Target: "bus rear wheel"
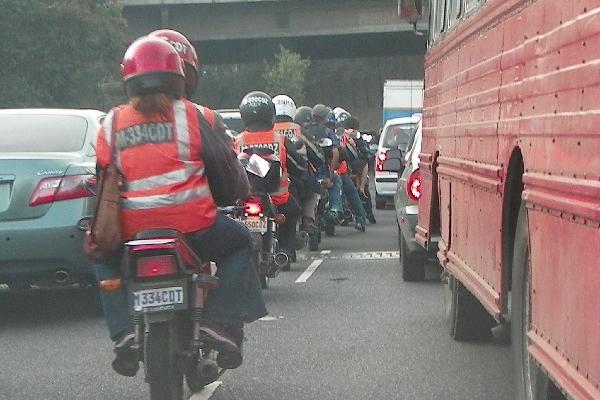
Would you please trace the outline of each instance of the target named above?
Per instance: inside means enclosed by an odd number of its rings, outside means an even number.
[[[515,400],[561,400],[566,399],[536,363],[527,350],[529,342],[527,334],[531,325],[531,291],[531,261],[529,251],[529,235],[525,207],[521,205],[518,216],[516,230],[513,260],[511,306],[511,336],[514,366]]]

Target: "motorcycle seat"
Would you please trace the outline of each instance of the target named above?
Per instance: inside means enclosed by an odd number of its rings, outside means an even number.
[[[135,240],[149,239],[164,238],[183,238],[183,234],[177,230],[171,229],[150,229],[139,232],[135,235]]]

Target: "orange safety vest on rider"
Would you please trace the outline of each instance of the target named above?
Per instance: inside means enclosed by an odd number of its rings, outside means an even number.
[[[273,130],[277,133],[285,136],[289,139],[294,143],[296,143],[302,135],[301,129],[300,125],[293,122],[275,122]]]
[[[338,175],[348,174],[348,165],[346,161],[340,161],[340,163],[339,167],[335,170]],[[346,147],[348,142],[348,138],[345,134],[341,136],[340,147]]]
[[[172,112],[168,116],[156,115],[148,117],[127,105],[111,110],[104,120],[97,139],[97,162],[102,167],[106,167],[110,161],[112,152],[111,133],[113,125],[113,119],[116,114],[115,137],[117,148],[115,164],[122,175],[121,198],[121,213],[122,235],[125,240],[132,239],[139,231],[161,228],[175,229],[183,233],[189,233],[213,226],[216,219],[216,206],[213,200],[201,156],[202,144],[197,107],[187,99],[174,100]]]
[[[272,130],[267,131],[262,131],[252,132],[244,131],[235,138],[234,148],[237,153],[241,153],[244,149],[252,147],[263,148],[273,152],[280,160],[282,169],[280,188],[277,192],[271,194],[274,205],[281,205],[287,203],[289,199],[289,178],[286,165],[287,157],[287,151],[285,147],[285,136],[276,133]]]

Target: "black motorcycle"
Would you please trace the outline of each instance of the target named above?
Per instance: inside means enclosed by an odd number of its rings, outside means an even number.
[[[269,193],[273,192],[279,189],[281,177],[281,162],[272,154],[266,154],[265,149],[246,149],[238,158],[246,170],[251,187],[252,196],[244,202],[243,207],[232,216],[249,229],[254,239],[256,254],[256,263],[261,284],[263,289],[268,287],[268,279],[276,277],[290,262],[288,255],[279,249],[278,234],[278,226],[285,223],[285,215],[278,213]]]

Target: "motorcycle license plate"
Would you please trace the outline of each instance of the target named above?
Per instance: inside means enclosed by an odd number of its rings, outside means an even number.
[[[267,222],[268,224],[267,218],[253,217],[248,217],[241,220],[241,222],[252,232],[265,233],[267,230]]]
[[[185,292],[183,287],[178,286],[166,287],[132,291],[132,306],[134,312],[151,312],[170,311],[185,308]]]

